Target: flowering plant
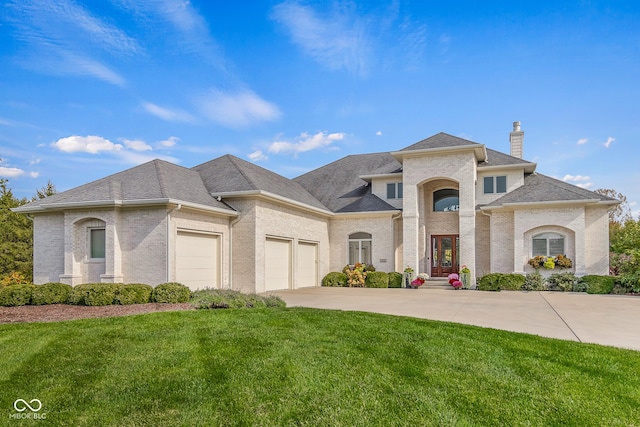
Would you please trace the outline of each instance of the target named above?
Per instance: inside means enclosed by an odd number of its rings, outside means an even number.
[[[537,270],[542,267],[546,269],[553,269],[557,267],[561,269],[566,268],[572,268],[572,262],[569,258],[564,255],[558,255],[554,257],[536,256],[528,260],[528,264]]]
[[[459,281],[459,275],[456,273],[452,273],[450,274],[449,274],[447,278],[448,278],[449,284],[453,285],[453,282],[458,281]]]
[[[347,282],[350,287],[364,287],[367,274],[367,272],[364,265],[360,263],[356,263],[353,267],[347,266],[343,270],[347,277]]]
[[[422,273],[418,274],[417,278],[422,280],[423,282],[429,279],[429,275],[425,273]]]
[[[461,281],[457,280],[453,280],[451,283],[451,284],[456,290],[461,288],[463,284],[462,283]]]
[[[404,273],[413,273],[414,271],[414,269],[409,266],[408,266],[404,269]]]
[[[424,280],[420,278],[417,278],[411,282],[410,285],[413,288],[417,288],[423,285],[424,284]]]
[[[465,265],[463,265],[460,271],[460,273],[467,274],[471,272],[469,268]]]

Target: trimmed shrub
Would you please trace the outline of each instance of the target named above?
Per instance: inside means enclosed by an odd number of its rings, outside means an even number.
[[[624,274],[619,277],[617,281],[620,285],[622,287],[628,291],[626,293],[634,292],[632,293],[640,293],[640,272],[633,274]]]
[[[485,275],[480,278],[477,284],[477,289],[485,291],[500,291],[500,284],[499,282],[502,275],[501,273],[491,273],[486,275]]]
[[[328,287],[347,287],[347,274],[340,272],[329,272],[322,280],[321,285]]]
[[[0,306],[23,306],[29,304],[31,300],[33,290],[36,285],[30,284],[15,284],[11,285],[0,287]]]
[[[230,290],[206,289],[193,292],[190,300],[194,306],[199,309],[208,309],[229,308],[233,309],[250,308],[285,307],[286,303],[277,296],[268,296],[264,297],[254,294],[244,294],[238,291]]]
[[[151,300],[151,296],[153,289],[150,285],[142,284],[125,284],[120,287],[117,290],[114,297],[114,304],[124,305],[149,303]]]
[[[519,274],[490,273],[480,278],[477,285],[479,290],[493,291],[508,290],[521,290],[525,282],[525,277]]]
[[[403,275],[401,273],[395,272],[390,272],[389,274],[388,272],[389,282],[388,287],[391,288],[401,288],[402,286]]]
[[[152,301],[159,303],[179,303],[188,302],[191,294],[189,288],[182,284],[174,282],[170,282],[168,283],[164,283],[157,286],[153,289],[152,296]]]
[[[565,273],[556,273],[551,275],[547,280],[549,290],[554,291],[562,291],[567,292],[574,291],[578,279],[573,273],[567,272]]]
[[[536,271],[537,272],[531,273],[526,275],[524,283],[521,290],[532,291],[542,291],[546,290],[546,282],[544,278],[540,273]]]
[[[518,274],[504,274],[500,277],[499,282],[501,290],[521,290],[525,282],[525,276]]]
[[[368,264],[364,269],[365,271],[370,272],[375,272],[376,270],[376,269],[372,264]]]
[[[389,280],[389,275],[385,272],[370,271],[367,275],[365,282],[365,287],[372,288],[388,288]]]
[[[32,293],[31,302],[32,305],[66,304],[68,300],[73,288],[69,285],[61,283],[51,282],[40,285],[35,285]]]
[[[581,282],[586,285],[586,292],[589,294],[610,294],[612,291],[615,284],[615,278],[612,276],[589,275],[581,277]]]
[[[89,283],[87,284],[81,284],[74,287],[73,288],[70,294],[68,303],[76,305],[97,306],[113,305],[116,292],[123,284],[97,283]]]

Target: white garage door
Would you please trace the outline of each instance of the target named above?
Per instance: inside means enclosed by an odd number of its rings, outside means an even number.
[[[267,238],[265,248],[265,291],[288,289],[290,288],[291,274],[291,241],[279,239]]]
[[[219,271],[220,259],[219,240],[218,236],[206,234],[185,232],[179,231],[177,235],[176,248],[176,281],[187,286],[192,290],[219,287]]]
[[[306,287],[317,286],[317,244],[313,243],[306,243],[300,242],[298,245],[298,259],[297,280],[296,287]]]

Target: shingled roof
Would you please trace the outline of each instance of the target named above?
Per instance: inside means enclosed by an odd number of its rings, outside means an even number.
[[[407,151],[428,149],[443,148],[453,147],[457,146],[480,145],[480,144],[442,132],[437,134],[409,146],[399,151]]]
[[[495,166],[516,165],[530,165],[531,169],[535,169],[535,163],[530,162],[504,153],[487,148],[487,162],[479,162],[478,168]]]
[[[337,213],[389,211],[398,209],[371,193],[371,188],[360,176],[371,174],[395,173],[400,170],[401,164],[389,153],[372,153],[374,154],[351,155],[338,160],[294,179],[294,181],[306,188],[309,192],[332,211]]]
[[[590,191],[551,177],[536,173],[525,176],[524,185],[494,201],[485,207],[497,207],[508,204],[547,202],[580,201],[596,200],[600,202],[618,203],[615,199]]]
[[[228,195],[228,193],[259,192],[258,191],[271,193],[288,199],[326,211],[327,207],[316,198],[306,189],[298,183],[266,169],[231,155],[226,155],[194,167],[191,169],[199,173],[209,193],[214,195],[219,194]]]
[[[147,200],[171,200],[191,203],[219,209],[231,210],[228,206],[212,197],[204,186],[202,179],[196,171],[164,161],[157,159],[146,163],[89,183],[30,203],[22,207],[26,210],[64,205],[105,203],[106,204],[123,201],[133,202]]]

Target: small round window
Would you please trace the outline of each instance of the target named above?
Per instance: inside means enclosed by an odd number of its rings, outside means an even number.
[[[433,212],[459,211],[459,191],[455,189],[443,189],[433,192]]]

